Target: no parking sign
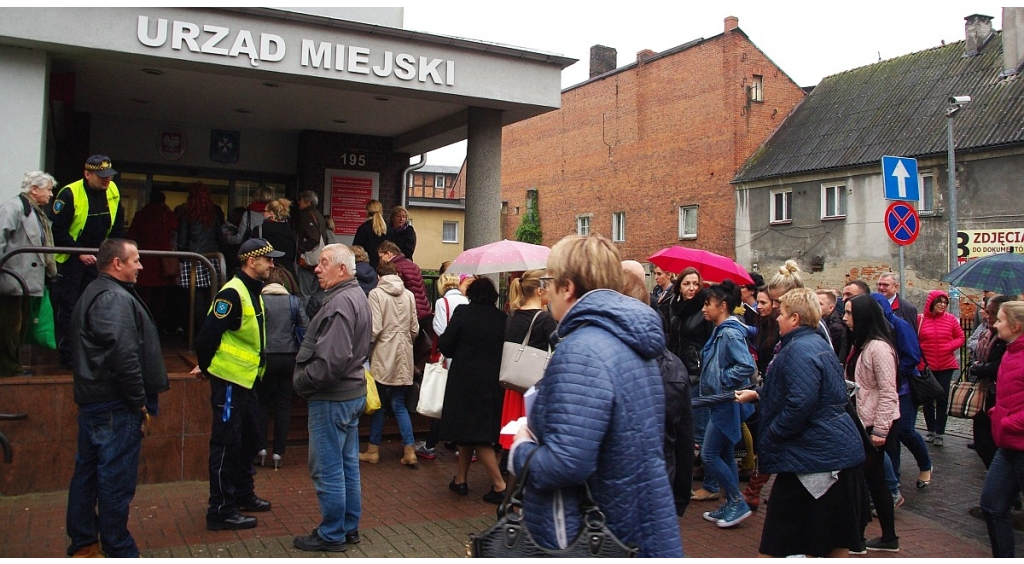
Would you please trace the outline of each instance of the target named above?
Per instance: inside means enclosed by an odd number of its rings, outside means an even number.
[[[884,218],[884,225],[891,240],[897,244],[903,246],[911,244],[915,241],[919,234],[921,225],[918,213],[908,202],[898,201],[888,206]]]

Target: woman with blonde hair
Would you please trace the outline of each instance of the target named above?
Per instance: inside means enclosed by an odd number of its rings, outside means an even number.
[[[679,527],[663,455],[664,413],[664,388],[656,360],[666,347],[660,317],[650,306],[619,293],[624,278],[619,253],[612,243],[599,235],[566,236],[551,249],[544,279],[553,317],[560,322],[556,332],[559,343],[538,386],[528,422],[516,435],[509,457],[511,470],[520,477],[528,465],[529,473],[525,485],[523,518],[535,541],[548,548],[563,548],[585,528],[579,508],[585,482],[607,521],[607,526],[621,542],[637,544],[641,557],[683,557]]]
[[[451,261],[446,261],[442,266],[440,275],[436,283],[438,290],[442,297],[437,299],[434,306],[434,314],[432,322],[432,328],[435,334],[435,338],[432,350],[437,351],[437,338],[444,334],[453,313],[457,307],[469,303],[468,299],[460,289],[459,284],[461,275],[445,272]],[[435,419],[431,421],[431,427],[426,439],[415,444],[416,455],[427,460],[432,460],[436,458],[436,445],[439,440],[440,426],[440,421]]]
[[[505,342],[521,344],[529,333],[528,346],[545,351],[550,348],[549,337],[557,329],[557,323],[546,308],[547,304],[543,270],[528,270],[520,277],[513,280],[509,287],[509,301],[511,312],[505,327]],[[504,397],[502,413],[502,426],[526,415],[525,405],[522,393],[506,388]],[[513,436],[503,434],[500,439],[501,446],[506,449],[511,447]]]
[[[285,198],[280,198],[266,203],[263,212],[263,222],[254,228],[254,236],[268,241],[278,251],[285,252],[284,256],[275,260],[275,267],[283,268],[289,272],[293,278],[297,276],[296,267],[297,237],[289,223],[291,205],[291,201]]]
[[[379,263],[379,258],[377,249],[381,242],[387,240],[387,225],[383,217],[383,208],[380,201],[371,198],[366,205],[366,212],[368,219],[358,227],[352,244],[360,246],[366,251],[371,266],[376,269]]]
[[[411,223],[409,221],[408,211],[401,206],[396,206],[391,210],[390,217],[390,223],[388,227],[387,240],[394,242],[398,247],[406,258],[413,260],[413,256],[416,246],[416,234]]]

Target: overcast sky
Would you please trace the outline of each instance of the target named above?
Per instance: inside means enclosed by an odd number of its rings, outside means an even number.
[[[405,7],[405,29],[506,44],[575,58],[580,61],[562,71],[562,88],[587,80],[590,47],[598,43],[618,50],[618,67],[631,63],[639,50],[648,49],[660,52],[700,37],[708,38],[723,32],[725,16],[738,16],[740,27],[751,40],[800,86],[811,86],[832,74],[940,45],[940,41],[953,42],[964,39],[964,17],[974,14],[994,16],[993,28],[1002,29],[1000,6],[992,4],[951,2],[943,0],[926,2],[874,1],[805,3],[789,1],[662,2],[658,1],[570,3],[526,1],[495,3],[438,0]],[[460,166],[465,154],[465,142],[428,155],[428,164]]]

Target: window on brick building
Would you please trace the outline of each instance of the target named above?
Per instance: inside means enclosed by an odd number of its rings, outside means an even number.
[[[678,220],[678,237],[680,240],[689,239],[695,239],[697,236],[697,224],[698,206],[694,205],[690,206],[680,206]]]
[[[626,212],[614,212],[612,215],[612,242],[621,242],[625,241],[626,217]]]
[[[792,189],[771,190],[770,201],[770,223],[788,223],[792,221]]]
[[[921,198],[918,207],[918,211],[927,213],[936,211],[935,206],[935,191],[934,176],[930,173],[920,174],[919,180],[920,194]]]
[[[589,235],[590,231],[590,225],[591,215],[577,215],[576,218],[576,222],[577,234],[583,236]]]
[[[442,230],[442,243],[458,243],[458,221],[443,221]]]
[[[756,102],[763,102],[763,76],[759,75],[753,75],[753,79],[749,89],[750,95],[750,100]]]
[[[821,215],[822,219],[836,219],[845,218],[847,211],[847,190],[845,184],[823,184],[821,188],[822,192],[821,200],[822,210]]]
[[[434,189],[445,189],[445,179],[444,175],[435,175],[434,180]]]

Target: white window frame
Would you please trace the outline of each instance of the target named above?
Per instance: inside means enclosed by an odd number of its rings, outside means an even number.
[[[919,186],[921,199],[918,203],[918,211],[923,214],[933,214],[938,212],[936,205],[936,194],[935,190],[936,186],[934,173],[928,172],[919,174]],[[925,183],[925,178],[931,179],[931,184],[930,188],[926,188]],[[928,199],[931,200],[929,205]]]
[[[792,222],[792,200],[793,192],[792,188],[786,188],[782,189],[770,190],[770,224],[784,224]],[[781,194],[784,195],[784,207],[789,209],[781,210],[783,214],[789,213],[781,217],[777,218],[776,207],[776,196]],[[785,205],[788,202],[788,206]]]
[[[685,206],[679,206],[678,210],[678,240],[692,240],[697,238],[697,229],[699,217],[699,205],[689,205]],[[693,220],[694,227],[693,232],[688,232],[686,224],[686,217],[691,211],[695,219]]]
[[[753,75],[750,90],[750,100],[754,102],[764,102],[763,94],[764,95],[763,75]]]
[[[439,188],[443,190],[446,186],[445,180],[445,176],[441,174],[436,174],[434,177],[434,188],[437,189]]]
[[[578,235],[585,236],[589,235],[591,224],[592,214],[581,214],[576,216],[576,231]]]
[[[454,221],[444,220],[442,223],[442,233],[441,235],[442,243],[458,243],[459,239],[459,221]],[[446,238],[446,232],[450,225],[454,232],[454,238]]]
[[[624,242],[626,238],[626,212],[612,212],[612,228],[611,230],[613,242]]]
[[[835,183],[821,184],[821,219],[826,220],[845,219],[848,211],[848,190],[845,182],[841,183]],[[833,191],[835,199],[832,207],[835,209],[829,209],[828,200],[828,195],[829,191]]]

